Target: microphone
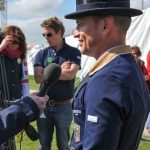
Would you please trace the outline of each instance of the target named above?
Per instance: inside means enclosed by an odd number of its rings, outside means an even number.
[[[44,70],[44,80],[39,92],[37,95],[40,96],[44,96],[47,92],[50,87],[51,86],[58,80],[61,74],[61,69],[59,65],[55,63],[52,63],[48,65]]]
[[[44,80],[41,88],[38,94],[36,95],[39,96],[45,96],[45,95],[47,92],[50,86],[52,86],[59,78],[61,74],[61,70],[60,66],[54,63],[52,63],[48,65],[44,70]],[[38,133],[31,124],[28,124],[26,128],[25,129],[26,135],[33,141],[35,141],[39,139],[39,137]]]

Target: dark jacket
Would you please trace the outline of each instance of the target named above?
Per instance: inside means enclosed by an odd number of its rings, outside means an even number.
[[[141,137],[142,133],[149,111],[149,97],[148,92],[146,88],[144,80],[137,64],[133,57],[130,53],[125,53],[123,49],[123,52],[106,64],[105,62],[107,60],[102,58],[107,55],[103,55],[100,62],[101,66],[97,64],[96,71],[88,78],[80,84],[74,96],[73,106],[74,118],[74,133],[72,137],[71,145],[72,149],[77,150],[133,150],[137,150]],[[115,54],[116,51],[110,54]],[[104,62],[106,65],[104,66]]]
[[[39,114],[39,110],[37,106],[33,100],[29,97],[26,97],[16,102],[12,105],[0,111],[0,144],[1,144],[12,137],[23,129],[27,126],[29,122],[33,121],[38,118]]]

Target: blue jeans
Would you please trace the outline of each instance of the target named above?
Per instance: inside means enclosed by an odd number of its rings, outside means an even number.
[[[40,150],[50,150],[51,148],[52,138],[53,140],[54,126],[56,129],[56,134],[57,146],[59,150],[69,150],[69,145],[68,143],[70,139],[70,127],[72,120],[72,104],[65,104],[61,105],[57,105],[46,107],[46,110],[45,108],[44,113],[45,117],[40,117],[37,121],[37,125],[40,137]]]
[[[11,138],[11,139],[0,145],[0,150],[16,150],[16,147],[15,138]]]
[[[146,123],[146,127],[150,133],[150,113],[149,113]]]

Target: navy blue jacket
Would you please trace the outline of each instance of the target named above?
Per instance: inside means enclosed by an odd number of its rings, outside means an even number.
[[[99,66],[95,69],[96,71],[90,76],[86,76],[86,77],[79,86],[75,94],[73,103],[74,123],[74,131],[71,142],[71,148],[75,150],[137,150],[138,146],[142,133],[147,117],[149,110],[149,99],[148,92],[146,88],[144,80],[136,62],[133,57],[130,53],[123,53],[110,61],[110,62],[100,69],[99,70]]]
[[[34,101],[30,98],[28,97],[26,97],[16,102],[12,105],[0,111],[0,144],[1,144],[9,139],[26,127],[26,126],[29,122],[33,121],[39,117],[39,110],[37,106]]]
[[[13,101],[17,99],[20,99],[21,98],[23,94],[22,93],[22,85],[21,80],[23,76],[22,63],[18,61],[19,60],[15,58],[11,58],[5,55],[1,54],[0,53],[0,57],[1,61],[4,61],[5,67],[3,65],[3,69],[4,67],[6,72],[6,77],[5,76],[4,74],[4,79],[3,79],[7,85],[8,87],[8,92],[10,94],[6,96],[9,98],[6,98],[10,101]],[[0,95],[0,99],[2,100],[5,99],[5,93],[4,95],[5,91],[7,93],[5,90],[6,87],[3,84],[2,80],[0,80],[0,90],[1,94]],[[1,100],[0,102],[0,107],[4,107],[9,105],[7,104],[3,104]],[[0,67],[0,71],[4,71],[2,70],[1,70],[2,68]],[[0,73],[0,76],[2,79],[1,75]],[[5,81],[5,78],[7,79]],[[6,81],[7,80],[7,83]],[[4,101],[5,103],[5,100]]]

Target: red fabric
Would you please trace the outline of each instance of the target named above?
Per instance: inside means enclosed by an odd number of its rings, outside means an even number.
[[[27,61],[24,61],[23,64],[25,66],[27,66]]]
[[[28,70],[25,70],[24,73],[26,75],[28,75]]]
[[[24,79],[20,81],[23,83],[29,83],[29,80],[28,79]]]
[[[150,74],[150,50],[147,55],[147,69],[149,76]]]
[[[1,51],[2,53],[10,57],[15,58],[19,58],[21,56],[22,52],[18,50],[9,50],[11,49],[7,50],[9,49],[3,49],[5,50]]]
[[[144,79],[146,83],[149,94],[150,94],[150,79],[148,71],[145,65],[144,61],[139,58],[137,59],[136,60],[140,68],[143,75]]]
[[[148,73],[147,69],[143,60],[139,59],[136,60],[141,70],[143,75],[148,75]]]

